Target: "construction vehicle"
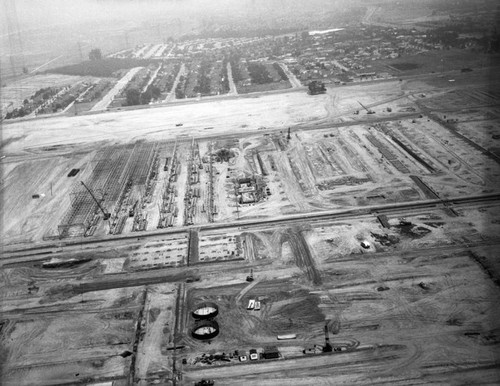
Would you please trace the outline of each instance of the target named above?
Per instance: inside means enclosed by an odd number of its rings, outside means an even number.
[[[110,213],[106,212],[94,195],[90,189],[85,185],[83,181],[80,181],[81,183],[89,193],[93,199],[96,203],[98,207],[101,211],[103,214],[103,218],[104,220],[108,220],[110,217]]]
[[[368,241],[364,240],[362,240],[360,245],[365,249],[369,249],[370,247],[370,243]]]
[[[362,103],[358,101],[358,102],[367,112],[367,114],[375,114],[375,111],[374,111],[370,109],[369,109],[362,104]]]
[[[325,345],[322,350],[322,352],[332,352],[333,350],[332,346],[330,343],[328,326],[327,323],[324,327],[325,339]]]
[[[256,349],[250,349],[249,354],[250,361],[251,360],[258,360],[259,358],[259,356]]]
[[[252,268],[249,276],[247,276],[246,281],[248,282],[252,282],[254,279],[253,274],[253,270]]]
[[[138,200],[136,200],[134,204],[129,210],[129,217],[134,217],[136,208],[138,203]]]
[[[325,341],[325,345],[324,346],[318,345],[315,344],[312,348],[302,350],[304,354],[318,354],[330,352],[335,351],[340,351],[340,349],[338,348],[334,349],[332,345],[330,343],[328,325],[325,325],[324,328]]]
[[[215,384],[213,380],[207,380],[203,379],[200,381],[195,383],[195,386],[213,386]]]
[[[313,80],[315,81],[310,82],[308,86],[308,94],[310,95],[314,95],[326,93],[327,90],[326,89],[325,84],[319,81]]]

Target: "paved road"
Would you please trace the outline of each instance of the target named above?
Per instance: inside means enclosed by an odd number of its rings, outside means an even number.
[[[166,103],[175,100],[175,91],[179,82],[181,76],[184,75],[185,71],[185,64],[183,63],[180,68],[177,75],[175,80],[169,93],[163,102]],[[161,105],[152,105],[155,106],[163,106]]]
[[[232,73],[232,68],[230,63],[228,61],[227,66],[227,71],[229,83],[230,90],[228,94],[226,95],[236,95],[238,94],[234,81]]]
[[[122,77],[103,99],[96,104],[91,110],[93,112],[100,111],[104,111],[113,100],[122,90],[135,75],[142,67],[135,67],[128,71],[126,75]]]
[[[284,71],[288,78],[292,86],[292,88],[298,88],[303,87],[301,83],[296,77],[288,68],[284,63],[279,63],[279,64]]]
[[[406,212],[413,209],[421,209],[439,207],[446,205],[473,205],[486,202],[500,200],[500,194],[495,193],[470,196],[463,196],[452,198],[433,199],[392,204],[385,204],[351,208],[342,210],[328,210],[320,212],[301,213],[262,220],[242,220],[224,223],[199,224],[191,226],[153,231],[149,231],[145,234],[107,235],[100,238],[79,239],[75,240],[71,239],[44,242],[24,247],[8,249],[4,248],[3,257],[0,261],[0,266],[7,264],[14,264],[33,261],[38,259],[46,259],[48,255],[64,251],[65,253],[80,250],[84,244],[96,247],[104,247],[110,243],[116,242],[120,243],[135,242],[165,235],[170,235],[188,232],[192,229],[197,229],[202,232],[225,229],[230,230],[260,228],[267,226],[285,225],[289,226],[306,221],[312,222],[328,220],[332,221],[349,218],[354,219],[369,217],[382,213],[393,213]]]
[[[151,76],[147,84],[143,87],[142,92],[145,92],[149,86],[153,83],[158,73],[161,68],[162,65],[160,63],[157,68],[153,74]]]

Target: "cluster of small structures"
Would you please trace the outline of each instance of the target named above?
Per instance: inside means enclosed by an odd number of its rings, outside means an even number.
[[[93,81],[82,81],[62,87],[50,87],[42,88],[35,92],[31,97],[24,99],[23,105],[6,112],[5,119],[10,119],[26,117],[35,117],[39,115],[43,115],[59,113],[63,113],[71,108],[75,103],[80,104],[95,104],[111,87],[111,82],[107,80],[98,80],[94,79]]]

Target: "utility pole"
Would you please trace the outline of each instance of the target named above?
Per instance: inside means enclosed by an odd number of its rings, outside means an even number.
[[[234,182],[235,200],[237,214],[237,218],[239,221],[239,210],[238,199],[237,182],[235,177]]]
[[[4,7],[6,19],[9,47],[9,55],[12,72],[14,76],[22,74],[25,69],[25,62],[23,44],[19,24],[15,2],[14,0],[7,0],[4,2]]]
[[[126,49],[130,48],[129,47],[129,43],[128,32],[125,32],[125,39]]]
[[[83,60],[83,56],[81,42],[76,43],[78,44],[79,55],[81,63]]]

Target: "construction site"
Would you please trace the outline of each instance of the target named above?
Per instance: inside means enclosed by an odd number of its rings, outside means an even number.
[[[473,8],[468,2],[453,2],[468,22],[430,2],[411,4],[413,19],[403,3],[380,2],[370,7],[360,0],[345,12],[324,12],[320,0],[306,13],[301,2],[291,0],[284,18],[266,2],[252,1],[232,14],[215,1],[210,11],[198,9],[200,23],[186,19],[193,2],[171,17],[157,2],[139,24],[117,18],[107,36],[99,28],[86,40],[98,57],[75,65],[59,46],[57,56],[43,44],[37,64],[3,87],[2,105],[9,117],[1,121],[0,384],[7,386],[87,385],[92,386],[206,385],[447,384],[500,384],[500,260],[500,103],[497,41],[483,31],[454,34],[460,25],[477,26],[487,16],[488,0]],[[47,31],[63,36],[65,30],[27,30],[15,25],[15,3],[9,0],[8,27],[1,33],[12,37],[11,52],[22,31],[33,39]],[[55,60],[72,76],[37,72]],[[85,30],[96,24],[82,25],[72,45],[82,53]],[[24,65],[12,51],[10,58],[13,78]],[[140,7],[122,5],[116,17],[137,14]],[[86,68],[107,70],[102,76],[76,74]],[[140,104],[131,104],[129,89],[136,89]],[[98,2],[86,16],[97,19]],[[160,9],[172,19],[163,26]],[[449,46],[437,39],[444,34]]]
[[[256,99],[238,100],[233,118],[218,119],[212,113],[192,123],[180,118],[184,107],[169,110],[164,126],[155,132],[137,130],[119,141],[109,139],[114,126],[121,124],[131,133],[132,125],[117,112],[107,133],[89,139],[70,133],[57,139],[30,132],[21,123],[5,125],[7,158],[2,159],[3,170],[2,341],[4,352],[4,385],[53,384],[123,385],[132,384],[234,384],[319,383],[334,376],[335,381],[366,384],[396,382],[494,382],[499,379],[498,306],[500,271],[495,258],[500,227],[498,135],[498,95],[478,86],[470,88],[470,74],[455,74],[452,88],[437,77],[345,87],[342,93],[328,87],[325,94],[293,96],[298,103],[318,103],[325,113],[307,121],[296,121],[288,105],[284,125],[265,126],[267,117],[236,131],[239,110]],[[263,95],[257,100],[263,108],[276,97]],[[57,121],[46,120],[40,124],[58,129]],[[101,126],[109,118],[95,116]]]
[[[434,200],[494,192],[500,173],[497,154],[485,148],[492,142],[475,143],[473,134],[460,134],[467,118],[447,118],[442,114],[422,114],[418,99],[412,112],[407,112],[408,107],[395,105],[389,114],[382,105],[383,121],[367,114],[365,122],[360,122],[361,115],[352,113],[346,123],[321,124],[320,128],[297,127],[231,136],[226,139],[183,137],[168,141],[133,141],[127,144],[107,144],[91,150],[85,145],[76,160],[58,152],[69,151],[63,145],[39,148],[29,161],[10,163],[5,178],[5,186],[12,186],[5,196],[9,202],[9,191],[17,198],[20,187],[25,192],[23,201],[17,201],[28,209],[35,205],[40,216],[48,219],[42,228],[29,229],[33,212],[13,206],[16,216],[5,221],[4,240],[53,240],[111,236],[242,220],[263,220],[278,216],[428,200]],[[45,189],[34,181],[28,183],[23,179],[31,173],[45,181]],[[58,178],[53,167],[48,169],[37,161],[39,157],[47,158],[58,169]]]

